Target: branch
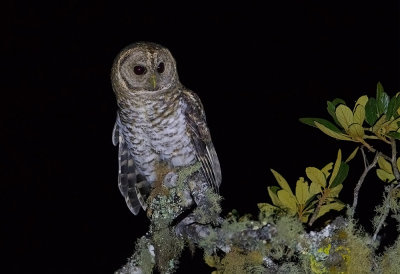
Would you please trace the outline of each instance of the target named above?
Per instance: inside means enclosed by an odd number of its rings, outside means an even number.
[[[358,197],[360,189],[368,173],[372,168],[376,166],[378,159],[383,154],[380,152],[376,152],[375,156],[371,164],[368,164],[368,160],[364,151],[363,147],[361,147],[361,151],[363,156],[364,164],[365,167],[363,172],[360,177],[356,186],[354,190],[354,193],[353,204],[351,208],[351,212],[350,216],[353,217],[355,212],[356,207],[358,202]]]
[[[391,138],[392,157],[390,159],[393,171],[393,173],[396,179],[395,182],[391,183],[388,190],[387,189],[387,194],[385,197],[383,205],[383,212],[382,212],[375,230],[374,234],[372,238],[372,242],[376,241],[377,236],[383,225],[390,211],[390,204],[392,192],[393,190],[398,188],[399,186],[394,187],[393,183],[397,183],[400,179],[400,174],[397,165],[397,155],[396,140],[393,138]]]

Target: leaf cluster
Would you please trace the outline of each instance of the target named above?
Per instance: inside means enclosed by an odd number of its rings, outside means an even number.
[[[352,153],[346,161],[342,161],[342,153],[339,149],[335,164],[331,163],[327,164],[321,169],[314,167],[307,167],[305,171],[310,183],[303,177],[299,178],[296,183],[295,191],[293,192],[286,180],[283,176],[273,169],[270,169],[279,185],[280,186],[272,186],[268,187],[268,193],[271,199],[272,203],[259,203],[258,206],[262,214],[268,215],[285,213],[291,216],[296,216],[302,223],[307,223],[311,215],[315,214],[314,220],[319,218],[331,210],[335,210],[339,211],[343,209],[345,205],[337,198],[343,187],[342,183],[348,175],[349,167],[347,163],[355,156],[357,149]]]

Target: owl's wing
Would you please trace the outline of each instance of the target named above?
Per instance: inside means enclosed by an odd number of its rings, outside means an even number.
[[[134,162],[133,158],[129,152],[128,145],[125,140],[122,133],[124,127],[121,123],[118,115],[113,131],[113,136],[112,140],[115,147],[119,142],[119,154],[118,159],[119,163],[118,184],[120,191],[124,198],[128,207],[133,214],[137,215],[142,206],[146,210],[146,205],[140,194],[140,184],[141,183],[137,184],[137,171]]]
[[[182,97],[185,104],[185,115],[188,126],[188,131],[196,150],[196,155],[198,160],[202,165],[201,171],[209,183],[217,192],[222,180],[220,165],[214,146],[212,142],[210,133],[206,122],[206,118],[203,106],[198,96],[194,93],[188,90],[183,90]]]

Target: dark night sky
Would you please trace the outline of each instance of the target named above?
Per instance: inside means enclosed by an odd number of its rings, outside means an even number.
[[[362,94],[374,95],[377,81],[381,81],[390,95],[400,91],[399,1],[373,1],[356,5],[310,1],[283,1],[279,4],[251,4],[207,5],[188,1],[178,9],[170,9],[168,0],[159,5],[151,1],[102,3],[98,1],[91,4],[76,0],[67,2],[52,1],[46,4],[6,1],[1,8],[2,98],[0,102],[1,154],[0,184],[2,223],[1,245],[7,256],[1,258],[7,273],[110,273],[120,267],[132,253],[135,240],[147,231],[148,221],[143,213],[135,217],[128,210],[117,186],[117,149],[111,144],[111,134],[116,114],[116,104],[109,77],[113,59],[121,49],[132,42],[144,40],[156,42],[168,47],[177,60],[181,82],[200,96],[205,108],[210,129],[222,167],[223,181],[220,190],[225,199],[223,203],[224,214],[235,207],[241,213],[257,213],[256,203],[268,201],[267,186],[275,183],[268,169],[273,167],[293,183],[302,175],[306,166],[322,166],[335,159],[337,150],[341,146],[345,155],[352,151],[352,145],[334,140],[298,122],[299,117],[318,116],[328,118],[325,108],[327,100],[341,97],[351,104]],[[379,201],[381,194],[374,198],[365,191],[360,194],[363,212],[360,216],[366,223],[373,209],[372,201]],[[361,171],[351,167],[350,181],[344,201],[350,202],[353,183]],[[183,264],[181,274],[191,269]]]

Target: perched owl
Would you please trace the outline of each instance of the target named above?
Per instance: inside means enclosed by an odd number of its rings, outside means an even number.
[[[201,162],[199,184],[205,182],[217,192],[221,181],[221,174],[219,161],[206,122],[204,110],[199,97],[180,83],[177,72],[175,60],[168,49],[157,44],[145,42],[139,42],[124,48],[115,59],[112,69],[112,86],[116,96],[119,108],[113,132],[113,145],[119,144],[119,175],[118,182],[119,188],[131,212],[136,215],[141,207],[146,210],[146,198],[157,178],[156,169],[160,162],[167,164],[171,169],[189,166],[197,162]]]

